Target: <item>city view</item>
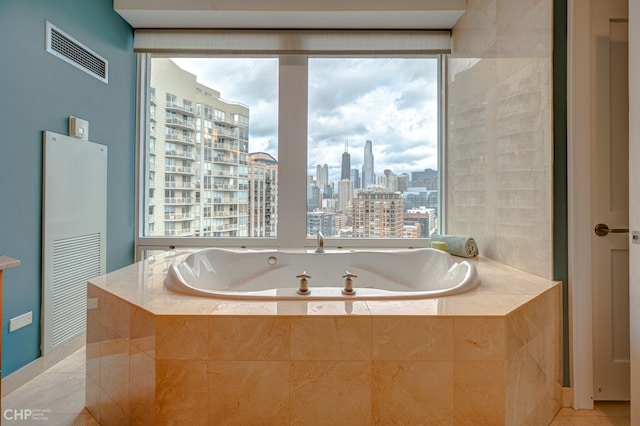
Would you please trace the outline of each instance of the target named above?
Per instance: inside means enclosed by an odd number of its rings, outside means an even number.
[[[276,58],[238,60],[218,59],[152,58],[148,106],[148,134],[146,144],[145,236],[222,237],[276,237],[278,222],[278,168],[288,166],[278,163],[278,64]],[[309,59],[307,166],[307,234],[313,236],[321,231],[326,237],[357,238],[422,238],[438,232],[438,92],[436,59],[324,59]]]

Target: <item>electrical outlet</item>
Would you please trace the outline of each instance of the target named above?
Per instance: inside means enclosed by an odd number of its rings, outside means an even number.
[[[9,324],[9,332],[13,332],[32,323],[32,313],[31,311],[16,317],[10,319]]]

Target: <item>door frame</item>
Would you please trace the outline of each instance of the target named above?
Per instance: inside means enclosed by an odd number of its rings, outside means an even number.
[[[568,213],[568,261],[570,365],[571,369],[570,376],[573,398],[572,405],[574,409],[592,409],[594,405],[593,384],[593,300],[592,293],[593,289],[591,268],[584,268],[585,263],[590,264],[593,226],[591,219],[591,190],[590,186],[591,166],[591,133],[589,124],[591,99],[590,86],[590,64],[591,60],[590,47],[591,0],[568,0],[567,19],[567,159]]]
[[[570,378],[573,391],[573,409],[593,409],[593,346],[592,276],[590,268],[585,268],[585,258],[590,265],[591,253],[591,195],[590,191],[591,159],[590,145],[591,135],[590,126],[585,124],[590,122],[590,0],[568,0],[567,7],[567,137],[568,235],[568,262],[570,365],[571,369]]]

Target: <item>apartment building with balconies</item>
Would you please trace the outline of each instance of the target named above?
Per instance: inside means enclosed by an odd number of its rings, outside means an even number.
[[[249,235],[249,177],[248,150],[249,108],[243,104],[222,100],[220,92],[198,82],[195,75],[181,69],[171,59],[155,58],[151,59],[149,117],[150,124],[149,139],[146,146],[149,151],[148,173],[146,197],[147,221],[145,228],[145,236],[190,236],[243,237]]]

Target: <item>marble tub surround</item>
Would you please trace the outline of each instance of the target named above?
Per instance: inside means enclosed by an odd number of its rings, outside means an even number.
[[[86,405],[100,424],[142,424],[180,422],[187,424],[245,424],[258,421],[267,424],[388,424],[548,424],[560,407],[560,285],[482,258],[475,260],[482,280],[481,286],[471,292],[446,298],[403,301],[244,302],[183,296],[164,289],[163,276],[170,263],[186,254],[180,252],[172,257],[159,256],[92,280],[88,288],[88,297],[96,300],[97,308],[88,310]]]

